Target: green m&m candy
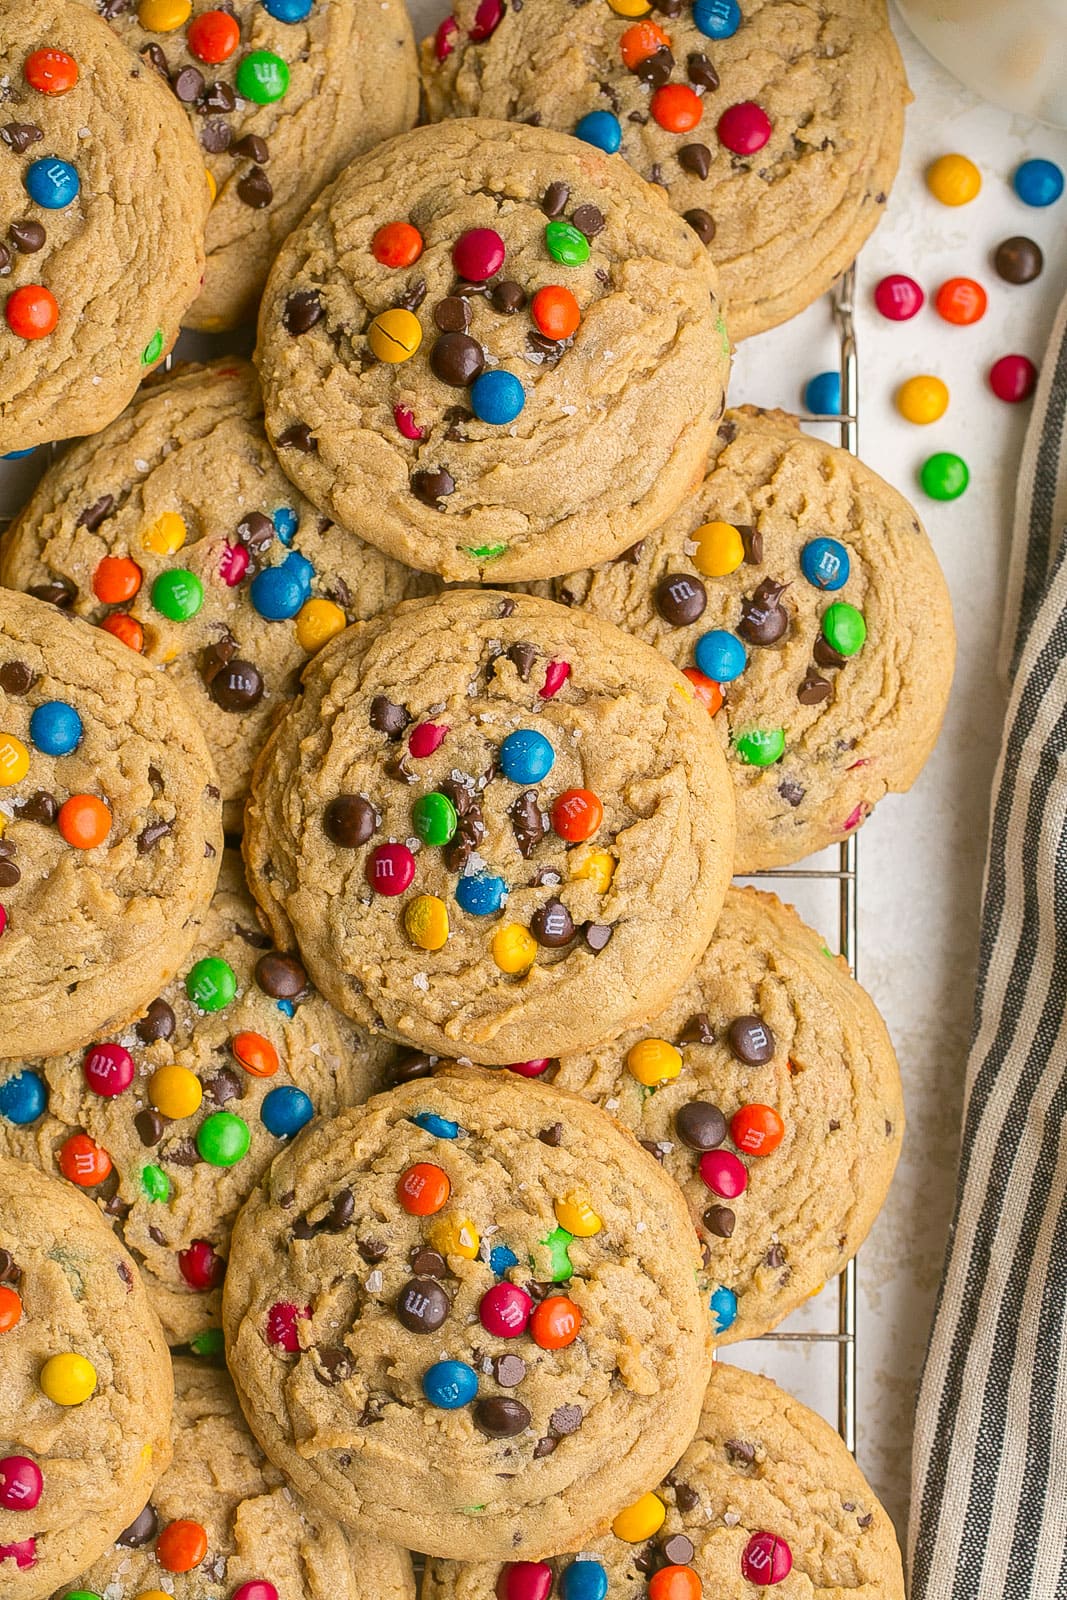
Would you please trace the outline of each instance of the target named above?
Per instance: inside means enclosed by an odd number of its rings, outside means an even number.
[[[557,1227],[541,1242],[549,1250],[551,1266],[551,1282],[557,1283],[569,1280],[573,1274],[573,1268],[569,1256],[569,1247],[573,1240],[573,1235],[561,1227]]]
[[[157,1165],[146,1165],[141,1171],[141,1185],[146,1196],[151,1202],[164,1203],[169,1199],[171,1187],[170,1180],[166,1173]]]
[[[220,958],[208,957],[197,962],[190,970],[186,978],[186,992],[191,1002],[204,1012],[216,1012],[230,1004],[235,997],[237,989],[236,975],[228,963]]]
[[[856,655],[864,645],[866,638],[866,626],[864,616],[857,608],[846,602],[835,602],[828,607],[822,618],[822,633],[829,645],[840,655],[847,658]]]
[[[746,764],[761,767],[769,766],[781,758],[785,749],[785,736],[783,728],[773,729],[754,729],[737,736],[734,741],[734,746],[739,759]]]
[[[178,622],[189,620],[199,612],[203,604],[204,593],[201,581],[195,573],[185,569],[175,568],[160,573],[152,583],[151,597],[154,608],[170,620]]]
[[[557,262],[564,265],[573,266],[584,264],[590,257],[590,244],[585,235],[571,223],[559,220],[552,220],[545,227],[545,242],[550,255]]]
[[[249,1128],[242,1118],[230,1112],[218,1112],[207,1117],[197,1132],[196,1143],[199,1154],[205,1162],[216,1167],[230,1167],[235,1165],[248,1153],[251,1137]]]
[[[62,1600],[102,1600],[102,1598],[96,1591],[68,1591],[63,1595]]]
[[[162,329],[157,329],[149,343],[143,352],[141,358],[142,365],[147,366],[152,365],[159,361],[163,353],[164,337]]]
[[[413,806],[412,816],[415,832],[422,841],[432,846],[443,846],[451,840],[457,828],[457,814],[453,803],[443,793],[433,792],[420,797]]]
[[[252,52],[243,59],[237,71],[236,82],[237,93],[243,98],[259,104],[273,103],[283,98],[289,87],[290,75],[288,66],[283,59],[270,51],[260,50]]]
[[[224,1348],[224,1338],[221,1328],[212,1328],[204,1330],[190,1339],[190,1347],[197,1356],[210,1357],[221,1355]]]
[[[969,469],[961,457],[951,452],[938,452],[928,458],[921,468],[920,479],[923,490],[933,499],[944,501],[954,500],[963,494],[969,483]]]

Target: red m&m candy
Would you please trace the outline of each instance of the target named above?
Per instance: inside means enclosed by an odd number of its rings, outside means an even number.
[[[760,1104],[750,1104],[741,1107],[734,1115],[730,1124],[730,1136],[737,1148],[750,1155],[763,1156],[771,1154],[781,1143],[785,1133],[785,1125],[779,1113],[772,1107]]]
[[[191,21],[187,29],[186,38],[189,50],[198,59],[207,64],[221,64],[231,57],[240,43],[240,28],[235,18],[227,12],[220,10],[213,10],[202,13]]]
[[[62,50],[45,48],[34,52],[28,56],[24,64],[23,73],[25,80],[30,87],[41,93],[52,95],[63,95],[76,86],[79,75],[78,67],[74,58]]]
[[[113,1097],[123,1092],[133,1081],[135,1066],[132,1056],[124,1047],[113,1042],[89,1047],[83,1062],[83,1069],[87,1084],[97,1094],[104,1097]]]
[[[549,663],[546,669],[544,683],[539,693],[539,697],[546,699],[553,698],[563,686],[570,674],[571,669],[569,662],[557,660]]]
[[[93,1187],[105,1181],[113,1168],[109,1154],[85,1133],[79,1133],[68,1138],[59,1151],[58,1164],[64,1177],[81,1187]]]
[[[533,1300],[522,1288],[509,1282],[502,1282],[492,1286],[483,1296],[479,1304],[479,1318],[486,1331],[495,1337],[506,1338],[518,1337],[526,1330],[533,1308]]]
[[[0,1284],[0,1333],[10,1332],[20,1321],[22,1313],[22,1303],[19,1294],[14,1289]]]
[[[916,281],[905,274],[890,274],[879,281],[874,292],[875,305],[880,314],[889,320],[899,321],[908,320],[916,315],[924,303],[924,292]]]
[[[547,1600],[551,1592],[553,1581],[552,1569],[546,1564],[541,1562],[517,1562],[504,1565],[498,1577],[495,1588],[497,1600]]]
[[[58,303],[51,291],[41,285],[27,285],[15,290],[8,298],[5,307],[5,317],[9,328],[17,336],[29,341],[40,339],[48,336],[55,330],[59,319]]]
[[[310,1319],[311,1313],[311,1306],[299,1307],[291,1303],[276,1303],[268,1310],[266,1331],[268,1343],[289,1353],[297,1353],[300,1348],[299,1335],[297,1325],[298,1321]]]
[[[552,807],[551,816],[552,827],[558,836],[570,842],[584,842],[595,835],[603,820],[603,806],[598,796],[591,791],[583,789],[570,789],[561,794]]]
[[[702,100],[689,85],[677,84],[667,84],[656,90],[652,96],[649,109],[656,122],[667,131],[677,133],[688,132],[697,126],[702,118],[703,108]]]
[[[157,1539],[155,1553],[158,1564],[166,1571],[173,1573],[183,1573],[191,1571],[202,1563],[207,1554],[208,1542],[206,1531],[201,1524],[187,1520],[179,1520],[171,1523],[161,1531]]]
[[[458,275],[469,282],[485,282],[502,268],[505,257],[505,244],[500,235],[493,229],[478,228],[465,231],[455,243],[452,253],[453,264]]]
[[[442,744],[449,731],[449,726],[426,722],[418,725],[412,730],[409,740],[409,750],[412,757],[422,759],[434,753]]]
[[[524,1077],[537,1077],[543,1075],[551,1065],[551,1058],[540,1058],[524,1062],[508,1064],[505,1069]]]
[[[1025,355],[1013,354],[1004,356],[994,363],[989,374],[989,382],[994,394],[1003,401],[1016,404],[1026,399],[1032,394],[1037,378],[1037,369]]]
[[[722,145],[736,154],[747,155],[756,153],[766,145],[771,136],[772,125],[767,115],[756,102],[747,101],[736,104],[726,109],[720,117],[717,126],[717,134]]]
[[[23,1512],[33,1510],[40,1500],[43,1489],[43,1476],[35,1461],[26,1456],[12,1455],[0,1460],[0,1508],[15,1512]]]
[[[404,268],[413,265],[422,254],[424,242],[421,233],[410,223],[403,221],[394,221],[384,225],[377,230],[372,239],[372,253],[376,261],[390,268]]]
[[[469,35],[472,41],[480,42],[490,37],[502,19],[504,12],[503,0],[479,0]]]
[[[433,1215],[440,1211],[447,1202],[451,1191],[451,1184],[447,1175],[442,1169],[431,1163],[417,1163],[403,1173],[397,1183],[397,1195],[402,1206],[409,1214],[421,1216]]]
[[[410,849],[400,844],[385,844],[374,849],[369,855],[366,866],[367,879],[376,892],[385,896],[396,896],[403,893],[410,885],[415,875],[415,859]]]
[[[225,1262],[215,1251],[208,1241],[198,1240],[178,1255],[179,1268],[184,1279],[195,1290],[206,1291],[219,1287],[225,1275]]]
[[[780,1583],[789,1575],[792,1567],[792,1556],[790,1548],[785,1541],[768,1532],[762,1531],[753,1534],[746,1545],[741,1558],[742,1575],[748,1582],[758,1585],[768,1585]]]
[[[699,1164],[700,1177],[707,1187],[718,1196],[729,1199],[736,1198],[744,1192],[748,1182],[747,1171],[738,1157],[730,1152],[716,1149],[707,1152],[701,1156]]]
[[[275,1585],[265,1580],[252,1580],[241,1585],[234,1591],[231,1600],[279,1600],[278,1590]]]

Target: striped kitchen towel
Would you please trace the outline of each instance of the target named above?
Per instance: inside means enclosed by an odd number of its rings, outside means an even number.
[[[1001,662],[1012,684],[995,783],[985,877],[973,1039],[967,1071],[956,1207],[917,1408],[909,1543],[913,1600],[1067,1600],[1067,553],[1067,301],[1063,303],[1044,364],[1021,464]]]

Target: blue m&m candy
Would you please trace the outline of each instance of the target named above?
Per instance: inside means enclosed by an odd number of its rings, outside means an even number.
[[[728,1330],[736,1319],[737,1311],[737,1297],[733,1291],[721,1285],[711,1295],[709,1305],[714,1321],[714,1332],[721,1334]]]
[[[293,24],[303,21],[310,15],[313,8],[314,0],[262,0],[264,10],[275,20],[284,23]]]
[[[290,544],[297,530],[298,524],[298,517],[296,512],[288,507],[280,507],[274,511],[272,518],[275,530],[280,541],[286,545]]]
[[[21,1126],[34,1122],[42,1115],[46,1107],[48,1097],[45,1081],[35,1072],[24,1070],[0,1084],[0,1116],[12,1123]]]
[[[35,453],[36,447],[31,447],[27,449],[11,451],[3,455],[0,459],[11,461],[15,461],[27,458]]]
[[[473,1368],[463,1362],[452,1360],[443,1360],[430,1367],[424,1375],[422,1381],[423,1392],[430,1404],[441,1409],[452,1410],[462,1408],[474,1399],[478,1391],[478,1378]]]
[[[416,1125],[436,1137],[448,1140],[455,1140],[458,1136],[460,1131],[459,1124],[431,1112],[421,1112],[414,1115],[410,1120]]]
[[[267,620],[279,621],[291,619],[298,613],[308,596],[313,569],[307,560],[293,551],[280,565],[265,568],[252,580],[249,593],[255,610]]]
[[[827,371],[814,375],[807,383],[804,390],[804,405],[809,412],[815,415],[837,416],[841,414],[841,380],[839,372]]]
[[[745,670],[747,658],[744,646],[735,635],[725,630],[712,630],[702,636],[697,642],[694,653],[697,667],[705,676],[720,684],[732,682]]]
[[[695,0],[693,8],[693,20],[699,31],[709,38],[720,40],[732,37],[740,25],[741,19],[741,11],[737,0]]]
[[[510,372],[503,370],[494,370],[482,374],[475,381],[470,390],[470,403],[475,416],[480,420],[491,425],[506,425],[513,421],[522,411],[525,403],[525,390],[520,380]]]
[[[517,1265],[518,1257],[507,1245],[498,1245],[491,1250],[489,1259],[491,1270],[498,1276],[502,1276],[511,1268]]]
[[[500,748],[500,766],[505,777],[515,783],[524,785],[537,784],[545,778],[554,764],[555,754],[552,744],[545,736],[531,729],[519,729],[506,737]]]
[[[1013,176],[1013,186],[1018,197],[1026,204],[1033,207],[1046,207],[1058,200],[1064,191],[1064,173],[1058,165],[1046,159],[1032,159],[1020,164]]]
[[[506,895],[506,884],[502,878],[486,874],[473,874],[459,877],[455,891],[455,898],[461,909],[471,915],[484,916],[492,914],[500,909]]]
[[[68,703],[60,701],[49,701],[41,704],[33,712],[30,719],[30,737],[35,747],[46,755],[61,756],[69,754],[77,748],[83,738],[83,725],[79,713]]]
[[[270,1091],[265,1097],[261,1107],[261,1119],[268,1131],[277,1138],[292,1138],[312,1119],[314,1112],[312,1101],[302,1090],[291,1086],[283,1086]]]
[[[607,1574],[602,1564],[597,1560],[579,1558],[568,1566],[560,1577],[560,1594],[563,1600],[604,1600],[608,1590]]]
[[[803,547],[800,560],[801,569],[806,580],[818,589],[831,592],[840,589],[847,582],[850,571],[850,563],[847,549],[838,541],[823,536],[810,541]]]
[[[579,139],[607,153],[617,153],[621,144],[621,126],[617,117],[609,111],[597,110],[587,114],[580,118],[574,129],[574,135]]]
[[[31,199],[43,208],[50,210],[64,209],[77,198],[81,186],[76,168],[69,163],[55,158],[42,158],[31,163],[25,175],[25,187]]]

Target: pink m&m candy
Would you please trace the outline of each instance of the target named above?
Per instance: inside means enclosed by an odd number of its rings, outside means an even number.
[[[1026,399],[1032,394],[1037,378],[1037,369],[1025,355],[1011,354],[1003,357],[994,363],[989,374],[989,384],[997,398],[1009,403],[1017,403]]]
[[[236,587],[246,575],[249,565],[249,553],[247,547],[242,544],[225,544],[219,559],[219,573],[227,587]]]
[[[543,1075],[548,1069],[551,1064],[551,1058],[540,1058],[524,1062],[508,1064],[507,1069],[521,1076],[533,1078]]]
[[[4,907],[0,904],[0,934],[1,936],[6,928],[8,919],[6,911]]]
[[[414,441],[420,441],[424,436],[424,430],[417,425],[413,414],[409,408],[397,404],[394,408],[394,420],[399,431],[404,438]]]
[[[263,1580],[252,1580],[241,1585],[233,1593],[231,1600],[279,1600],[277,1588],[270,1582]]]
[[[225,1261],[216,1252],[209,1242],[197,1239],[185,1250],[178,1253],[179,1268],[184,1279],[194,1289],[205,1292],[220,1286],[225,1275]]]
[[[36,1540],[32,1536],[24,1540],[9,1544],[0,1543],[0,1563],[6,1560],[14,1560],[17,1570],[27,1570],[33,1568],[36,1564]]]
[[[546,699],[554,697],[564,685],[571,671],[570,664],[565,661],[551,661],[546,669],[544,685],[539,692],[540,697]]]
[[[890,274],[879,281],[874,292],[875,305],[880,314],[889,320],[898,321],[908,320],[916,315],[924,303],[924,292],[915,280],[905,274]]]
[[[507,1565],[502,1569],[496,1584],[496,1600],[547,1600],[552,1588],[553,1576],[551,1568],[543,1562],[515,1562]]]
[[[434,47],[436,59],[440,62],[444,60],[453,52],[458,31],[458,25],[455,17],[450,15],[443,19],[436,31],[434,37]]]
[[[443,742],[449,730],[448,725],[438,725],[431,723],[423,723],[413,728],[409,740],[409,750],[413,758],[424,758],[434,753]]]
[[[387,896],[396,896],[403,893],[409,886],[414,878],[416,867],[414,855],[404,844],[386,844],[377,847],[371,852],[366,865],[366,876],[373,889],[378,893]]]
[[[0,1508],[14,1512],[29,1511],[35,1508],[40,1500],[43,1489],[43,1476],[37,1464],[26,1456],[15,1455],[0,1459]]]
[[[771,136],[772,125],[767,115],[757,103],[747,100],[727,108],[720,117],[717,126],[718,139],[726,148],[737,154],[748,155],[756,153],[766,145]]]
[[[311,1306],[299,1307],[291,1303],[279,1302],[271,1306],[267,1315],[267,1339],[270,1344],[289,1353],[296,1353],[300,1348],[297,1324],[299,1320],[308,1320],[311,1315]]]
[[[475,13],[474,21],[469,31],[469,37],[477,43],[491,36],[503,18],[504,10],[503,0],[480,0]]]
[[[479,1305],[479,1316],[483,1327],[492,1335],[503,1338],[517,1337],[525,1331],[533,1309],[533,1300],[522,1288],[509,1282],[501,1282],[490,1288],[483,1296]]]
[[[747,1581],[759,1585],[768,1585],[780,1583],[789,1575],[793,1564],[791,1550],[785,1541],[768,1532],[762,1531],[752,1535],[742,1553],[741,1562],[742,1575]]]
[[[479,228],[469,230],[462,234],[454,245],[452,253],[453,264],[459,276],[469,282],[485,282],[502,268],[505,257],[505,243],[496,230]]]
[[[124,1047],[113,1042],[91,1046],[86,1053],[83,1064],[84,1076],[89,1087],[97,1094],[103,1097],[115,1097],[129,1087],[135,1075],[135,1064],[131,1055]]]
[[[748,1180],[746,1167],[733,1152],[715,1149],[702,1154],[699,1164],[700,1178],[712,1192],[723,1198],[736,1198],[746,1190]]]

